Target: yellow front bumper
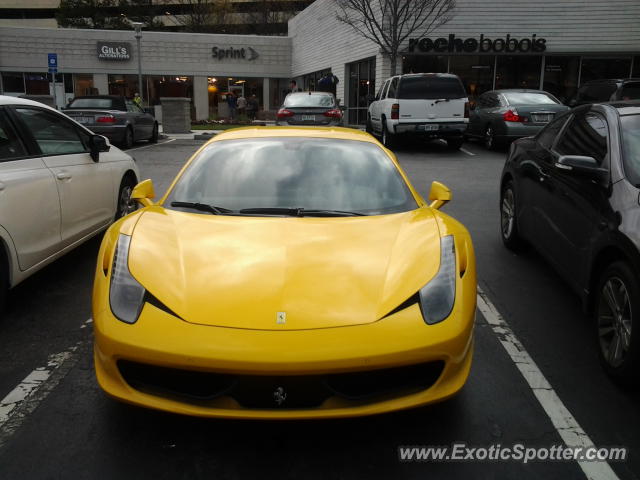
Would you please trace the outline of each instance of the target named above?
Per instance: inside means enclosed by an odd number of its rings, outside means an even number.
[[[475,316],[475,290],[465,288],[465,295],[459,295],[450,317],[437,325],[425,325],[417,304],[382,320],[366,325],[308,330],[272,331],[226,328],[190,324],[174,317],[149,304],[145,305],[138,321],[133,326],[116,320],[107,307],[95,314],[95,363],[97,379],[103,390],[112,397],[133,404],[177,413],[207,417],[280,419],[346,417],[374,414],[418,406],[440,401],[452,396],[462,388],[469,374],[473,349],[473,327]],[[436,382],[425,390],[355,405],[337,397],[330,397],[317,408],[295,409],[280,408],[252,409],[243,407],[230,396],[222,396],[205,403],[188,401],[166,395],[146,393],[133,388],[124,380],[117,366],[118,360],[126,360],[160,367],[238,375],[317,375],[374,370],[438,361],[444,362],[444,369]]]

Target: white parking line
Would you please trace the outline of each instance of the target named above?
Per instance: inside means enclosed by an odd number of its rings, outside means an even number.
[[[169,139],[166,141],[160,142],[153,144],[146,145],[139,147],[131,148],[123,151],[126,152],[132,151],[136,150],[149,148],[169,143],[174,141],[178,139],[175,138],[171,138],[173,139]]]
[[[476,154],[466,149],[461,147],[459,150],[468,155],[472,156],[476,156]]]
[[[496,308],[482,290],[478,286],[478,308],[508,354],[519,370],[562,439],[567,446],[588,448],[595,447],[592,441],[560,399],[535,363]],[[585,462],[577,461],[579,465],[589,480],[618,480],[619,478],[607,462]]]
[[[60,353],[49,355],[46,367],[38,367],[25,377],[19,385],[0,401],[0,449],[6,442],[21,425],[30,413],[34,411],[38,406],[58,384],[75,363],[74,353],[77,349],[77,345],[68,350]]]

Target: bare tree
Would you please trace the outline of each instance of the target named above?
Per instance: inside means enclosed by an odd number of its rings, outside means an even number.
[[[382,53],[388,57],[391,63],[391,76],[396,74],[396,63],[401,45],[415,32],[419,30],[422,35],[427,35],[434,30],[450,21],[456,4],[455,0],[335,0],[338,6],[336,17],[339,21],[351,26],[357,33],[377,44],[380,48]]]

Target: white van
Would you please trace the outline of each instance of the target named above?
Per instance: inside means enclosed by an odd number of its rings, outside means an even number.
[[[446,140],[449,148],[457,150],[461,147],[469,119],[469,105],[466,92],[458,76],[452,74],[432,73],[398,75],[387,79],[369,107],[367,122],[367,131],[381,138],[386,147],[391,148],[399,137],[411,134],[431,138],[440,138]]]

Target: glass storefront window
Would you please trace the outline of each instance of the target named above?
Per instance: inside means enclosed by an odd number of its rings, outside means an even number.
[[[558,98],[561,102],[565,103],[576,94],[578,85],[578,79],[580,60],[580,56],[545,56],[545,64],[543,85],[543,89]]]
[[[452,56],[449,61],[450,69],[450,73],[458,75],[463,83],[465,87],[471,105],[475,105],[476,98],[483,93],[493,88],[493,83],[495,56],[464,56]]]
[[[402,65],[402,74],[413,73],[448,73],[448,57],[439,55],[404,55]]]
[[[289,79],[283,79],[271,78],[269,84],[269,101],[271,110],[275,110],[279,109],[283,102],[285,97],[289,92]]]
[[[629,78],[631,67],[631,57],[620,57],[616,58],[606,57],[583,57],[582,62],[580,82],[581,85],[591,80],[602,79]]]
[[[74,91],[76,96],[98,95],[98,89],[94,88],[93,79],[93,74],[73,74],[74,84]]]
[[[33,95],[49,95],[50,93],[49,82],[51,82],[46,73],[25,73],[24,75],[26,94]]]
[[[348,64],[347,72],[349,84],[348,89],[347,118],[347,123],[352,124],[358,124],[362,125],[366,123],[368,107],[375,97],[375,58],[372,58]]]
[[[331,68],[321,70],[308,74],[307,74],[302,77],[302,82],[298,84],[298,88],[300,88],[305,91],[317,91],[318,82],[321,78],[328,74],[332,73]]]
[[[636,78],[640,77],[640,56],[634,56],[633,59],[633,66],[632,77]]]
[[[24,81],[23,74],[19,72],[2,72],[2,84],[4,93],[25,93],[25,86]]]
[[[515,88],[540,89],[540,77],[542,56],[522,56],[498,56],[495,83],[495,89]]]
[[[122,74],[120,75],[108,75],[109,91],[109,95],[120,95],[129,98],[133,98],[136,92],[140,93],[144,101],[153,104],[149,100],[147,83],[143,75],[143,92],[138,92],[138,75],[128,75]],[[169,96],[182,96],[180,95],[166,95]]]

